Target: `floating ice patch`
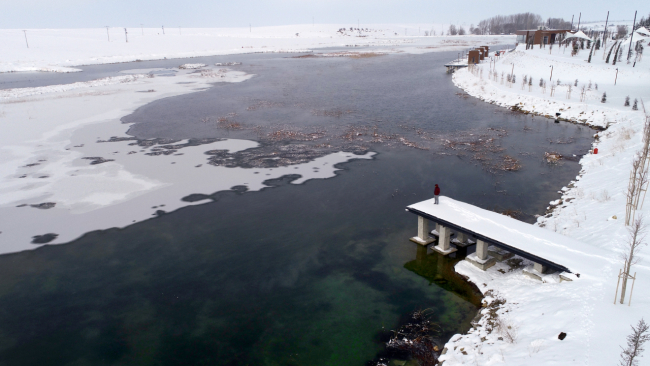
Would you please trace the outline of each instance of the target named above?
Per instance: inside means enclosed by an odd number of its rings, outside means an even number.
[[[178,68],[181,69],[198,69],[208,66],[205,64],[200,63],[196,63],[194,64],[184,64],[179,66]]]
[[[244,186],[252,192],[266,187],[264,181],[288,175],[301,175],[293,184],[299,184],[311,179],[335,177],[336,165],[355,159],[371,159],[373,152],[363,155],[341,152],[325,156],[308,163],[281,167],[249,169],[224,167],[207,164],[209,156],[204,153],[209,150],[226,150],[233,152],[256,147],[256,142],[244,140],[223,140],[194,145],[189,140],[150,145],[129,139],[120,139],[93,141],[96,135],[109,135],[117,129],[115,123],[107,122],[97,125],[91,125],[76,131],[69,146],[71,155],[55,156],[49,153],[50,159],[38,165],[21,168],[13,178],[4,181],[11,184],[11,189],[0,196],[3,234],[0,240],[0,252],[22,250],[44,242],[32,240],[36,236],[57,232],[57,237],[48,237],[48,244],[63,243],[78,237],[87,231],[124,226],[190,205],[208,201],[189,201],[182,198],[192,194],[200,194],[206,197],[216,192],[230,189],[236,186]],[[55,203],[48,205],[49,210],[36,210],[32,208],[44,201]],[[47,179],[39,179],[43,175],[47,175]],[[102,164],[92,164],[100,160]]]
[[[182,199],[195,193],[208,198],[211,194],[244,185],[250,191],[266,188],[265,181],[288,175],[300,175],[293,183],[298,184],[310,179],[335,177],[336,165],[355,159],[371,159],[373,154],[358,155],[343,152],[333,153],[307,162],[279,167],[250,169],[210,165],[207,151],[224,150],[233,153],[259,146],[254,141],[207,139],[172,141],[161,139],[141,140],[125,135],[126,125],[119,122],[122,116],[155,99],[193,92],[196,87],[206,87],[215,82],[241,82],[253,76],[242,72],[218,71],[219,79],[191,71],[180,70],[176,79],[143,77],[139,74],[59,86],[14,90],[2,105],[3,114],[0,126],[0,248],[0,254],[35,248],[39,245],[68,242],[89,231],[124,226],[190,205],[207,201]],[[156,93],[137,93],[143,90],[156,90]]]

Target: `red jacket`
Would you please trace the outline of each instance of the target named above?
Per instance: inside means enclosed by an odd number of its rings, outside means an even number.
[[[440,195],[440,188],[436,185],[435,189],[434,190],[434,195]]]

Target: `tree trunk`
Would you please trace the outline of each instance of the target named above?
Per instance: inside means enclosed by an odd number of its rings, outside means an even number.
[[[590,63],[592,58],[592,56],[595,46],[596,43],[594,42],[592,42],[592,45],[588,59],[588,63]]]
[[[628,266],[626,266],[623,274],[624,277],[623,278],[621,290],[620,304],[624,304],[625,295],[626,289],[626,287],[629,271],[630,270]]]

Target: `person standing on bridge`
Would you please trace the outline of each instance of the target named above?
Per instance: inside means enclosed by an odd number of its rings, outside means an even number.
[[[439,184],[435,184],[434,195],[435,200],[434,204],[439,204],[439,201],[440,189],[438,185]]]

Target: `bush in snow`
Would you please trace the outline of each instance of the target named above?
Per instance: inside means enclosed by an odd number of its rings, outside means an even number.
[[[606,93],[603,93],[603,95],[601,99],[601,103],[606,103]]]
[[[514,84],[516,81],[516,75],[513,74],[511,80],[512,83]]]
[[[601,43],[600,39],[597,39],[595,46],[595,49],[598,50],[600,49]]]
[[[496,328],[497,332],[501,335],[506,342],[511,343],[516,343],[518,335],[518,325],[507,319],[504,319],[502,316],[497,319]]]
[[[639,357],[644,350],[644,344],[650,339],[649,326],[642,318],[638,323],[636,327],[632,326],[632,334],[627,337],[627,348],[620,347],[623,350],[620,356],[622,360],[618,361],[620,366],[634,366],[638,365],[638,360],[635,358]]]
[[[575,85],[577,88],[578,83],[578,79],[576,79],[574,83],[574,87]]]
[[[632,110],[638,110],[638,102],[636,98],[633,103]]]
[[[539,87],[542,87],[544,82],[543,78],[540,78],[539,85]]]
[[[598,90],[598,85],[596,82],[595,86],[595,90]]]
[[[626,96],[625,99],[624,106],[630,106],[630,100],[629,96]]]
[[[557,83],[558,87],[560,85],[560,81],[558,78]]]

